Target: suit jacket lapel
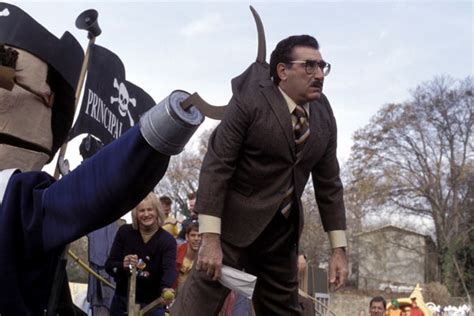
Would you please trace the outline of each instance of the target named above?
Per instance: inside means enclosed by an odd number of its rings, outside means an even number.
[[[317,150],[318,152],[322,150],[321,143],[322,141],[321,136],[321,127],[322,121],[321,113],[319,109],[322,105],[321,106],[319,99],[314,101],[310,102],[309,107],[310,105],[309,123],[310,131],[310,135],[306,143],[306,144],[310,143],[312,146],[305,145],[305,147],[303,148],[301,157],[306,156],[310,150]]]
[[[266,80],[259,85],[262,87],[262,92],[267,100],[273,111],[279,123],[283,130],[293,158],[296,156],[295,149],[295,145],[294,134],[288,107],[283,97],[274,84],[271,80]]]

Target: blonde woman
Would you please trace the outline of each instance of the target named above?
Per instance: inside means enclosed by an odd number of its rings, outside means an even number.
[[[128,292],[128,281],[130,265],[137,267],[136,302],[144,306],[160,296],[163,291],[171,289],[176,276],[176,242],[172,235],[167,232],[161,227],[164,221],[164,217],[159,200],[154,193],[149,193],[132,211],[132,223],[121,226],[117,233],[108,259],[106,263],[106,271],[116,280],[116,291],[111,306],[111,316],[122,316],[127,312]],[[163,316],[165,312],[161,306],[148,315]]]

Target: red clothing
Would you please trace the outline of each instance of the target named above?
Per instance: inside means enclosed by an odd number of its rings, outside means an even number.
[[[414,308],[413,306],[410,312],[410,315],[413,316],[422,316],[424,315],[420,308],[419,309],[416,305]]]
[[[184,243],[180,245],[179,245],[177,249],[176,262],[176,277],[175,281],[173,285],[173,288],[176,289],[178,277],[179,277],[179,272],[182,266],[184,259],[186,255],[188,243]]]

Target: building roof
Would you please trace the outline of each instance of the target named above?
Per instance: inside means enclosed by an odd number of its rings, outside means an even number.
[[[399,227],[392,225],[386,225],[373,229],[367,230],[356,234],[356,236],[360,236],[365,235],[374,234],[385,231],[390,231],[388,230],[394,231],[398,231],[400,232],[412,234],[431,239],[431,236],[426,234],[421,234],[417,232],[404,228]]]

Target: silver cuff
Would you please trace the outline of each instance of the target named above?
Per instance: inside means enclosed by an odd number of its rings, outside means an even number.
[[[186,110],[181,107],[181,102],[191,95],[183,90],[175,90],[166,98],[143,115],[140,120],[140,129],[143,136],[148,143],[155,149],[161,153],[167,155],[174,155],[179,154],[199,126],[204,121],[204,116],[193,106]]]

